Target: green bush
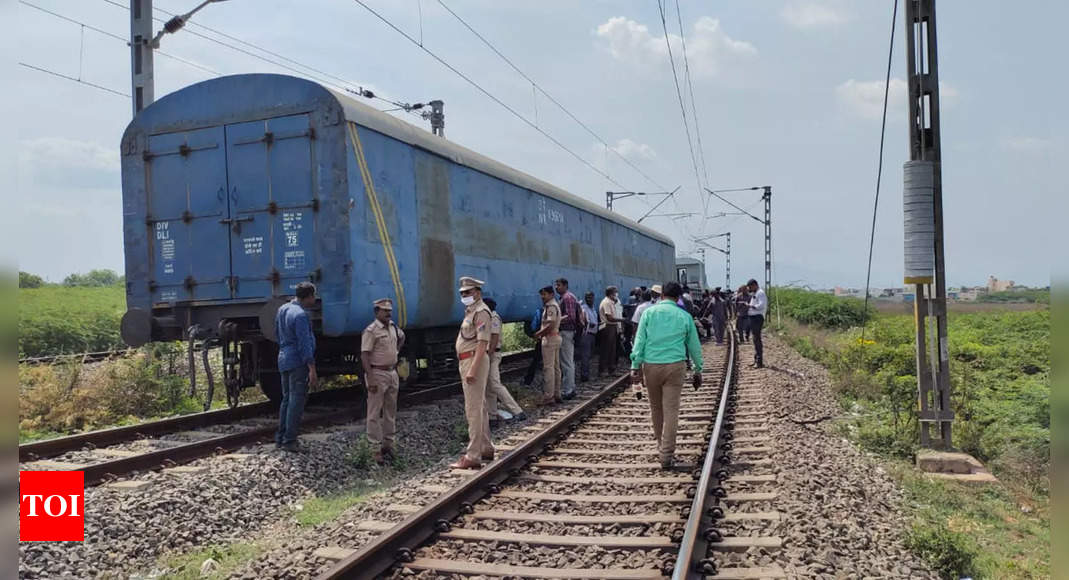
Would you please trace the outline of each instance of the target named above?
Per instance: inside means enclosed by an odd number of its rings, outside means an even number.
[[[907,546],[914,552],[925,558],[942,578],[953,580],[974,575],[973,563],[977,550],[976,544],[965,534],[949,530],[945,528],[918,524],[912,527],[907,539]]]
[[[87,273],[81,274],[71,274],[66,277],[63,282],[63,286],[74,287],[98,287],[113,286],[118,284],[122,281],[122,277],[115,272],[109,269],[94,269]]]
[[[523,330],[523,322],[506,323],[502,329],[501,342],[502,352],[509,352],[534,348],[535,343],[534,339],[526,335]]]
[[[203,404],[188,396],[188,380],[166,373],[162,361],[140,353],[134,356],[88,367],[77,361],[54,365],[20,365],[19,373],[20,395],[20,431],[25,433],[44,432],[67,432],[108,427],[150,417],[199,411]]]
[[[790,288],[773,288],[769,294],[769,303],[775,308],[779,308],[782,315],[787,316],[801,323],[825,328],[844,329],[860,325],[865,319],[865,307],[862,301],[852,298],[842,298],[831,295]]]
[[[955,413],[954,440],[957,447],[991,464],[1002,478],[1021,483],[1040,493],[1047,491],[1050,448],[1050,314],[1049,310],[1018,312],[1000,311],[950,315],[948,330],[953,409]],[[907,457],[918,445],[915,345],[914,321],[910,315],[873,314],[866,327],[863,339],[860,326],[852,326],[831,335],[823,328],[847,319],[836,316],[841,304],[851,304],[859,318],[862,305],[860,301],[789,289],[779,296],[785,313],[809,326],[789,326],[785,329],[789,341],[800,353],[825,365],[832,375],[834,387],[846,406],[857,411],[851,431],[865,448],[892,456]]]
[[[44,281],[40,276],[21,271],[19,273],[19,288],[38,288],[44,285]]]
[[[121,349],[123,345],[119,330],[121,317],[125,310],[125,294],[122,286],[86,287],[45,286],[38,288],[27,288],[18,290],[18,338],[19,358]]]

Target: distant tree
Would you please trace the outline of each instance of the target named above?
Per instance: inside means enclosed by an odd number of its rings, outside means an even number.
[[[117,273],[109,269],[95,269],[83,274],[73,274],[69,275],[64,279],[63,284],[70,287],[83,286],[97,287],[110,286],[121,283],[122,279]]]
[[[19,274],[19,288],[38,288],[44,285],[44,280],[40,276],[26,272],[20,271]]]

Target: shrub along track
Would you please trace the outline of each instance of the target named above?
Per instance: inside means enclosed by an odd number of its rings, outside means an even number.
[[[83,471],[86,485],[94,485],[141,471],[171,467],[220,452],[237,449],[257,442],[273,439],[277,426],[277,407],[269,401],[171,418],[130,426],[100,430],[19,445],[20,470],[42,470]],[[366,402],[357,389],[345,388],[315,392],[309,396],[301,427],[307,428],[348,421],[363,414]],[[452,396],[460,392],[460,381],[450,379],[421,383],[416,388],[400,392],[399,406],[415,405]],[[502,374],[514,374],[524,371],[530,350],[507,354],[503,361]]]
[[[755,505],[765,509],[776,494],[750,488],[776,482],[766,474],[753,474],[771,460],[751,457],[763,451],[760,422],[765,420],[758,393],[739,400],[733,392],[735,346],[705,345],[707,363],[702,390],[684,387],[676,456],[681,462],[670,472],[660,469],[656,447],[650,436],[648,401],[636,401],[627,389],[626,376],[572,410],[528,429],[537,431],[516,444],[498,447],[504,455],[478,472],[453,472],[464,479],[454,487],[434,486],[439,498],[398,524],[372,521],[361,522],[362,527],[382,534],[357,552],[338,545],[318,549],[316,557],[341,559],[320,578],[484,576],[546,578],[658,578],[670,573],[682,579],[716,573],[723,578],[784,577],[782,570],[774,567],[754,568],[752,564],[716,570],[720,552],[780,547],[779,538],[758,535],[730,534],[720,528],[726,524],[779,517],[771,511],[735,510],[735,506]],[[741,488],[727,492],[728,482]]]

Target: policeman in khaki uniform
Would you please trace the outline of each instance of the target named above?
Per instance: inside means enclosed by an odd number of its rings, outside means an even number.
[[[555,298],[554,289],[547,285],[539,291],[544,306],[541,327],[534,335],[536,339],[541,339],[541,345],[543,360],[544,390],[543,394],[542,405],[548,405],[562,402],[561,384],[562,380],[562,372],[559,357],[562,340],[559,330],[561,319],[560,305]]]
[[[513,416],[513,420],[526,420],[527,416],[503,384],[500,375],[500,366],[503,356],[501,350],[501,334],[503,325],[501,317],[496,311],[497,302],[490,298],[484,298],[484,303],[491,309],[491,338],[489,346],[490,360],[490,368],[486,393],[487,409],[491,424],[498,419],[498,408],[499,404],[505,408]]]
[[[397,372],[398,354],[404,343],[405,334],[391,319],[393,307],[391,300],[384,298],[373,302],[375,320],[365,328],[362,335],[361,358],[368,395],[367,406],[367,437],[372,446],[380,446],[373,459],[380,465],[393,458],[396,427],[396,414],[399,380]]]
[[[465,454],[450,467],[460,469],[481,468],[483,461],[493,461],[495,451],[490,438],[489,417],[486,406],[486,392],[490,366],[489,344],[491,339],[491,327],[492,317],[490,309],[482,300],[482,281],[467,276],[459,278],[461,300],[465,307],[465,315],[455,343],[465,402],[465,413],[468,425],[469,441]]]

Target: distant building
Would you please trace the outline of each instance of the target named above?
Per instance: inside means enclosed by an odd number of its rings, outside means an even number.
[[[1008,291],[1014,288],[1015,284],[1013,280],[1005,280],[1007,281],[1000,280],[993,276],[989,276],[989,279],[987,283],[987,292],[1001,292]]]

